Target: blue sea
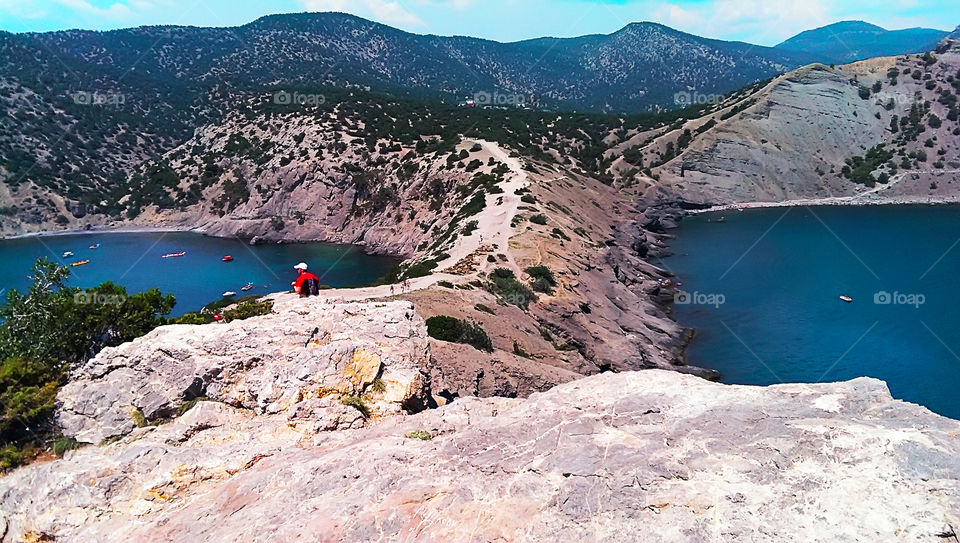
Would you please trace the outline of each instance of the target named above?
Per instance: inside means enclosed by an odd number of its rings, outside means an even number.
[[[97,233],[0,240],[0,288],[24,290],[29,287],[29,271],[36,259],[45,257],[63,265],[82,260],[90,260],[89,264],[71,268],[70,285],[89,288],[108,280],[123,285],[130,294],[156,287],[166,294],[174,294],[178,303],[172,315],[198,310],[209,302],[219,300],[225,291],[235,291],[240,295],[269,293],[288,290],[296,275],[293,266],[305,261],[324,284],[334,287],[354,287],[366,285],[381,277],[397,260],[391,257],[366,255],[362,247],[319,243],[251,246],[239,240],[208,237],[193,233]],[[163,254],[185,251],[186,255],[179,258],[162,258]],[[256,287],[246,294],[240,290],[248,281]],[[220,262],[226,254],[235,257],[231,263]],[[72,251],[75,256],[63,257],[65,251]],[[98,243],[99,249],[89,249]]]
[[[770,208],[699,215],[683,219],[670,248],[676,254],[657,263],[677,274],[683,292],[674,305],[674,317],[697,332],[687,352],[689,364],[720,370],[724,383],[765,385],[786,382],[828,382],[868,376],[885,380],[895,398],[923,405],[940,414],[960,420],[960,244],[960,206],[873,206],[859,207]],[[850,296],[854,302],[846,303],[839,296]]]

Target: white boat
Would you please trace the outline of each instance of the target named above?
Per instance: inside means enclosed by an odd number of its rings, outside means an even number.
[[[223,297],[232,297],[237,295],[237,293],[233,291],[228,291],[223,293]]]
[[[62,257],[64,258],[68,258],[74,256],[74,253],[71,251],[67,251],[63,253]]]
[[[839,298],[843,301],[847,303],[851,303],[853,302],[853,298],[849,296],[845,295],[841,295]]]

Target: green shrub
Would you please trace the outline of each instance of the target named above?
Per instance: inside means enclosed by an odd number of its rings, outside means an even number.
[[[571,241],[571,239],[562,229],[554,227],[552,231],[552,236],[566,241]]]
[[[427,276],[439,265],[437,260],[426,260],[414,264],[407,268],[401,275],[401,279],[410,279]]]
[[[412,431],[405,434],[405,438],[410,439],[414,439],[426,441],[432,440],[434,436],[433,436],[431,432],[424,430],[415,430],[417,431]]]
[[[140,408],[135,408],[130,411],[130,416],[137,428],[143,428],[151,425]]]
[[[512,270],[505,268],[497,268],[490,274],[490,281],[487,286],[490,291],[500,297],[505,303],[517,306],[523,309],[527,308],[531,302],[536,300],[536,294],[524,284],[517,280]]]
[[[542,225],[546,225],[548,221],[547,217],[542,214],[536,214],[531,216],[529,220],[535,224]]]
[[[492,263],[496,263],[497,261],[496,257],[493,255],[488,255],[487,258],[487,262]]]
[[[214,319],[211,313],[203,313],[194,312],[190,313],[187,313],[178,318],[169,320],[169,324],[200,325],[211,323]]]
[[[495,315],[495,313],[492,309],[485,305],[480,303],[475,304],[475,309],[478,311],[486,313],[493,315]]]
[[[33,458],[36,454],[35,450],[27,448],[21,449],[13,445],[7,445],[0,449],[0,472],[7,471],[24,463]]]
[[[55,441],[52,447],[52,451],[55,456],[62,457],[67,451],[79,449],[83,445],[71,438],[65,438]]]
[[[537,201],[536,197],[531,194],[525,194],[521,197],[521,201],[528,204],[535,204],[538,202]]]
[[[226,321],[242,320],[258,316],[266,315],[272,313],[273,302],[269,300],[258,301],[248,300],[240,303],[235,307],[224,312],[224,317]]]
[[[534,291],[551,294],[557,283],[554,273],[547,266],[536,266],[525,269],[526,273],[532,277],[533,281],[531,285]]]
[[[515,340],[513,343],[513,353],[517,356],[524,358],[532,358],[532,356],[522,348],[522,346]]]
[[[354,396],[350,397],[347,397],[341,400],[342,405],[348,406],[353,408],[360,412],[365,419],[370,417],[370,413],[369,409],[364,402],[362,398]]]
[[[492,352],[493,348],[490,338],[479,324],[468,322],[449,316],[440,315],[429,318],[426,322],[429,337],[443,341],[470,345],[478,350]]]
[[[474,220],[470,220],[464,227],[462,234],[464,236],[471,236],[473,232],[478,229],[478,221]]]
[[[52,417],[57,391],[66,379],[66,367],[87,360],[105,347],[116,346],[141,336],[162,324],[175,303],[173,296],[164,296],[157,290],[131,295],[122,287],[108,282],[93,288],[83,289],[67,287],[70,269],[41,258],[34,264],[31,274],[32,284],[25,295],[14,289],[8,293],[5,306],[0,307],[0,432],[0,442],[14,448],[4,453],[4,466],[19,460],[32,458],[35,450],[49,446],[58,437]]]
[[[437,285],[444,288],[453,289],[454,285],[449,281],[444,280],[438,282]]]

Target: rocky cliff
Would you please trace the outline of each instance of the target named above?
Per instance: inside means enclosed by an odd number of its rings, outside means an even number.
[[[650,165],[652,192],[667,200],[680,199],[700,204],[726,204],[738,202],[779,202],[799,200],[850,198],[882,202],[921,201],[939,202],[960,200],[960,107],[956,104],[960,88],[960,48],[948,39],[932,54],[878,58],[841,66],[809,65],[774,79],[765,86],[724,98],[712,96],[703,116],[658,131],[633,134],[616,146],[614,169],[627,178],[636,172],[635,165]]]
[[[722,541],[950,541],[960,523],[960,424],[917,406],[893,400],[883,383],[866,378],[846,383],[763,387],[725,386],[672,372],[611,373],[587,378],[524,399],[467,398],[436,410],[365,417],[329,396],[279,402],[260,399],[301,396],[303,389],[354,387],[345,352],[406,353],[406,369],[422,356],[422,325],[404,304],[332,306],[330,319],[245,329],[247,346],[230,347],[231,326],[211,325],[193,329],[189,368],[171,358],[161,364],[179,369],[187,383],[197,368],[229,367],[220,383],[256,382],[268,369],[277,375],[275,392],[255,399],[225,392],[257,389],[237,384],[207,391],[213,398],[160,425],[120,431],[120,439],[70,452],[63,459],[19,469],[0,480],[0,540],[5,541],[432,541]],[[97,428],[116,428],[114,413],[140,400],[103,393],[105,378],[133,389],[157,380],[145,368],[122,378],[138,364],[115,350],[83,371],[90,376],[62,394],[65,404],[88,406],[82,436]],[[185,335],[178,329],[163,329],[148,340],[163,345]],[[398,323],[376,330],[364,324],[381,311]],[[89,373],[108,359],[117,364],[100,378]],[[322,325],[315,339],[306,341],[302,325]],[[362,339],[344,339],[347,329],[357,329]],[[267,349],[260,358],[251,350],[257,341]],[[229,350],[218,352],[197,350],[203,344]]]
[[[427,340],[423,322],[410,303],[336,304],[281,295],[276,301],[274,314],[217,326],[178,325],[162,327],[132,342],[107,349],[75,371],[59,396],[58,422],[67,436],[89,444],[129,434],[139,425],[175,416],[185,403],[203,398],[259,413],[331,413],[327,420],[332,428],[351,427],[361,417],[332,399],[363,398],[369,416],[393,415],[402,409],[422,409],[427,403]]]

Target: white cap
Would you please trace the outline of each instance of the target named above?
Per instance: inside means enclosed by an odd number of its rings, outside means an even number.
[[[305,263],[298,263],[294,268],[294,269],[306,271],[308,269],[308,265]]]

